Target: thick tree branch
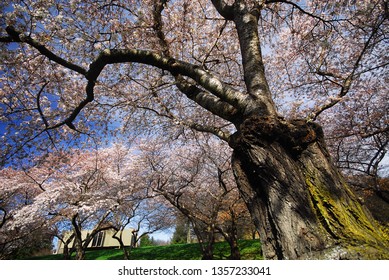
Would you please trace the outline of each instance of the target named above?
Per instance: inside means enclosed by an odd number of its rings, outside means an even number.
[[[166,4],[169,0],[155,0],[154,3],[153,17],[154,23],[153,28],[155,31],[160,42],[161,46],[163,50],[163,54],[166,56],[170,56],[170,54],[169,47],[164,34],[163,30],[162,13]]]
[[[225,131],[220,128],[209,126],[202,125],[197,123],[188,121],[184,121],[184,124],[189,127],[199,132],[203,132],[210,133],[227,142],[231,141],[230,140],[231,135],[229,132]]]
[[[184,93],[187,97],[191,99],[197,103],[205,109],[219,116],[224,119],[233,122],[231,123],[236,123],[239,117],[238,111],[234,107],[215,96],[188,82],[181,77],[180,76],[177,80],[176,84],[179,90]]]
[[[5,223],[7,219],[7,212],[5,208],[1,207],[0,206],[0,211],[3,212],[2,215],[2,219],[0,223],[0,230],[2,227]]]
[[[0,42],[5,43],[11,43],[15,41],[11,38],[13,37],[8,36],[4,36],[6,37],[0,37]]]
[[[275,105],[272,99],[268,83],[265,74],[265,70],[262,56],[259,36],[258,31],[258,19],[257,12],[253,13],[243,4],[234,6],[234,13],[235,15],[234,20],[238,35],[240,45],[245,82],[248,93],[255,101],[257,105],[253,109],[256,111],[252,113],[259,113],[262,115],[276,115]]]
[[[212,2],[214,6],[217,10],[219,14],[227,20],[233,20],[233,7],[229,5],[226,4],[224,0],[212,0]]]
[[[212,110],[212,105],[216,105],[212,112],[218,111],[220,117],[230,120],[235,116],[229,116],[230,113],[243,112],[247,109],[252,101],[247,95],[236,90],[224,83],[214,75],[198,66],[171,58],[151,51],[131,49],[119,49],[105,50],[91,63],[88,72],[82,68],[61,58],[50,51],[44,46],[31,38],[16,31],[11,27],[7,27],[7,31],[14,42],[26,43],[37,49],[43,55],[63,66],[84,75],[88,81],[86,88],[86,96],[71,113],[65,120],[46,129],[54,129],[66,125],[75,130],[73,122],[87,104],[94,100],[94,87],[99,76],[106,65],[118,63],[140,63],[156,67],[169,72],[175,77],[181,75],[193,79],[198,85],[202,87],[210,93],[207,97],[203,91],[195,87],[190,87],[182,84],[178,85],[182,91],[188,93],[190,97],[208,110]],[[195,94],[200,94],[196,99]],[[211,98],[213,94],[217,98]],[[210,102],[217,102],[213,104]]]
[[[227,103],[222,101],[217,97],[211,94],[188,82],[180,75],[174,75],[176,81],[176,85],[179,90],[202,107],[224,119],[234,122],[236,114],[236,109]],[[164,56],[171,57],[170,49],[163,30],[162,13],[168,0],[154,0],[153,18],[154,22],[153,28],[155,31],[159,40]],[[210,132],[222,139],[227,141],[229,135],[217,128],[206,127],[186,120],[180,120],[180,123],[196,130]],[[224,24],[220,34],[221,34],[226,24]],[[166,111],[169,111],[166,107],[165,106]],[[170,111],[169,115],[172,115]]]
[[[170,72],[173,76],[180,75],[188,77],[192,79],[201,86],[219,98],[223,101],[240,110],[244,110],[249,101],[246,95],[234,89],[220,80],[209,72],[195,65],[168,57],[163,56],[154,52],[145,50],[127,49],[104,50],[97,59],[91,64],[86,77],[90,82],[90,86],[93,87],[97,78],[106,65],[118,63],[139,63],[157,67],[158,68]]]

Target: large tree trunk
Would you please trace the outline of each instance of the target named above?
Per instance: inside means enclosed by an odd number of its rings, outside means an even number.
[[[287,121],[281,118],[270,118],[250,117],[243,123],[231,142],[234,151],[232,160],[234,172],[238,185],[259,230],[265,259],[372,259],[389,258],[388,245],[383,233],[368,212],[364,209],[350,190],[332,162],[324,142],[322,129],[316,124],[299,120]]]

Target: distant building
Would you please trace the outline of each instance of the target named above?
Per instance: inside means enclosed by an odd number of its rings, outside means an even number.
[[[115,248],[119,248],[120,246],[118,241],[112,237],[115,231],[111,230],[104,230],[106,231],[101,231],[97,233],[88,245],[87,249]],[[135,238],[133,234],[134,230],[132,229],[125,229],[122,233],[122,239],[125,247],[126,246],[136,247]],[[56,254],[62,254],[64,250],[64,243],[59,239],[57,246]],[[86,239],[89,234],[90,234],[91,230],[82,230],[82,240]],[[74,243],[74,239],[67,247],[72,248]],[[71,235],[71,231],[70,233],[65,234],[65,238]]]

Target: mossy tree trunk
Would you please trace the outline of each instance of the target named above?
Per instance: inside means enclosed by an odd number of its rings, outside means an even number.
[[[265,259],[380,259],[389,257],[387,238],[368,212],[364,209],[350,190],[332,162],[323,139],[323,134],[320,126],[300,120],[287,121],[281,118],[272,118],[250,117],[244,121],[231,144],[234,149],[232,163],[238,185],[259,230]]]

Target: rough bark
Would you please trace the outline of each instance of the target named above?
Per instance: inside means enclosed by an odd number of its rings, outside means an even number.
[[[287,121],[281,118],[263,118],[256,116],[245,120],[231,142],[234,151],[232,160],[234,173],[242,195],[246,202],[260,233],[263,251],[265,259],[381,259],[389,257],[387,238],[369,213],[364,209],[350,190],[332,162],[323,140],[323,133],[319,125],[301,120]]]

